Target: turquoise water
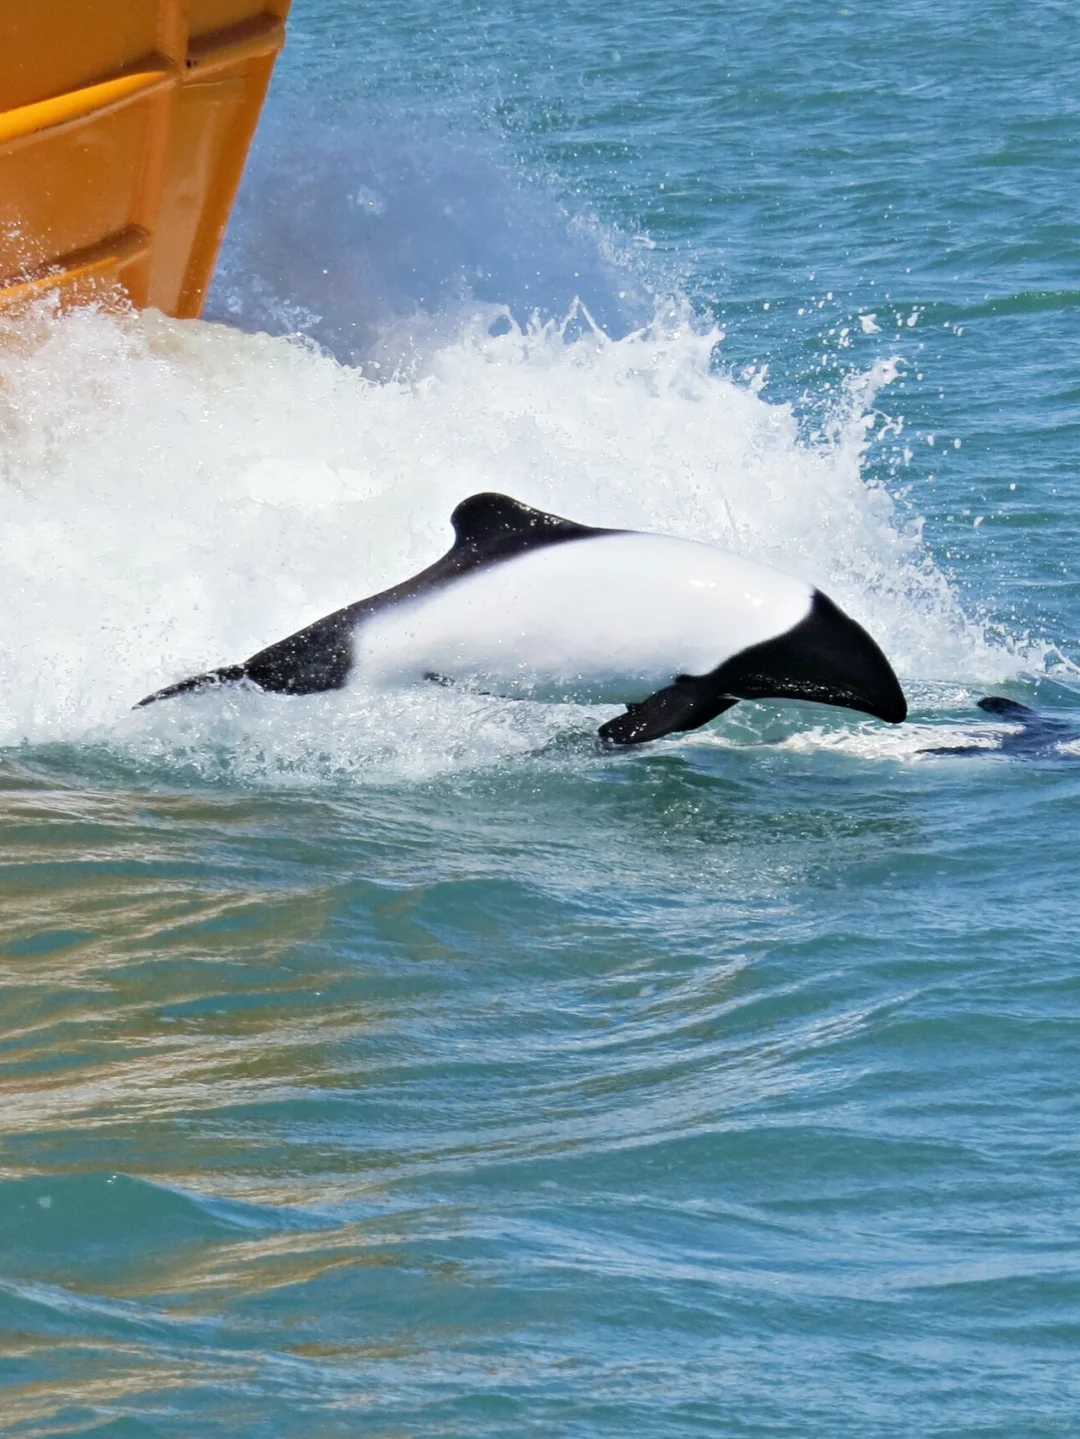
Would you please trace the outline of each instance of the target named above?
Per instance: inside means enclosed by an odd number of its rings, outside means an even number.
[[[1006,729],[974,701],[1001,692],[1080,728],[1077,554],[1080,29],[1069,5],[830,7],[808,4],[398,6],[300,0],[206,323],[43,314],[5,331],[0,349],[0,787],[3,1142],[0,1151],[0,1429],[14,1435],[514,1436],[1036,1436],[1080,1433],[1080,1205],[1075,850],[1080,832],[1080,742],[1018,756],[992,751]],[[607,712],[452,694],[204,697],[132,714],[135,698],[192,670],[235,658],[434,559],[456,499],[492,486],[583,520],[688,534],[770,560],[820,583],[873,631],[903,676],[913,714],[898,730],[840,710],[742,705],[709,729],[632,753],[600,754],[590,736]],[[934,746],[974,743],[986,756],[931,757]]]

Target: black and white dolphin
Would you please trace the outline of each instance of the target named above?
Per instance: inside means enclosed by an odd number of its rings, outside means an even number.
[[[1062,753],[1061,746],[1075,743],[1080,737],[1080,731],[1074,723],[1040,713],[1020,703],[1001,696],[991,695],[977,701],[978,708],[984,712],[1004,720],[1014,727],[996,735],[994,744],[969,743],[953,746],[943,746],[920,750],[922,754],[945,756],[985,756],[989,754],[999,754],[1028,759],[1064,756],[1070,752]]]
[[[267,691],[297,695],[345,687],[353,674],[383,687],[429,680],[464,683],[506,697],[626,704],[627,712],[599,727],[603,740],[630,745],[702,726],[743,699],[798,699],[842,706],[897,724],[906,718],[906,699],[883,652],[863,629],[813,586],[762,564],[692,541],[653,534],[588,527],[535,509],[495,492],[464,499],[450,516],[456,539],[449,553],[410,580],[346,607],[235,664],[169,686],[142,700],[140,704],[243,679]]]

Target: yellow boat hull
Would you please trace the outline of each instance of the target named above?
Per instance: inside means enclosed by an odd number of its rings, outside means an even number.
[[[119,293],[139,307],[154,306],[173,316],[190,317],[200,313],[277,53],[282,46],[289,0],[3,0],[0,4],[0,305],[11,305],[58,288],[66,300]]]

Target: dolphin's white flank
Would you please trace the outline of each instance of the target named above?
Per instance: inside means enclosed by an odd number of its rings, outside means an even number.
[[[536,548],[361,620],[354,637],[354,673],[375,684],[413,683],[432,673],[503,695],[597,703],[639,702],[681,674],[705,675],[741,651],[793,628],[811,612],[812,586],[760,564],[696,542],[652,534],[614,533],[583,541]]]

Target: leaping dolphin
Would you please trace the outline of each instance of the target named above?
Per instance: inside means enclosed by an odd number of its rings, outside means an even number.
[[[600,726],[602,740],[625,746],[699,728],[744,699],[807,699],[864,712],[895,725],[906,718],[906,700],[888,660],[868,633],[814,586],[760,563],[696,542],[654,534],[590,527],[537,510],[500,493],[480,493],[461,502],[450,517],[456,539],[447,554],[411,579],[335,612],[245,660],[171,685],[141,700],[139,705],[243,679],[266,691],[299,695],[345,687],[353,676],[384,686],[430,681],[457,682],[506,697],[626,704],[626,712]]]

